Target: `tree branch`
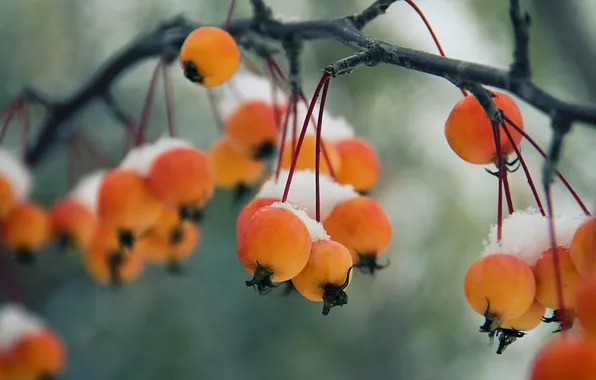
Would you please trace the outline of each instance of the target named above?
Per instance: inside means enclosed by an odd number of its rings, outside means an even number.
[[[233,20],[227,29],[246,49],[251,49],[251,41],[263,40],[288,41],[304,41],[316,39],[332,39],[355,50],[356,55],[328,65],[323,71],[337,75],[346,74],[359,67],[385,63],[445,78],[457,84],[481,84],[496,87],[512,92],[528,103],[550,115],[556,115],[570,121],[579,121],[596,125],[596,106],[570,103],[557,98],[540,88],[525,76],[513,75],[507,70],[448,58],[387,43],[364,35],[360,29],[385,11],[395,0],[377,0],[359,15],[335,19],[298,22],[280,22],[270,17],[270,9],[263,0],[251,0],[254,13],[254,18]],[[42,125],[40,135],[29,144],[26,157],[29,164],[37,163],[57,139],[61,127],[74,115],[82,110],[86,105],[108,93],[112,85],[120,75],[145,59],[160,57],[173,51],[178,51],[187,35],[198,25],[177,17],[150,33],[135,40],[102,65],[96,74],[76,92],[62,101],[55,103]],[[523,36],[523,27],[516,34],[516,45],[521,57],[527,49],[517,36]],[[519,67],[521,62],[516,55]]]
[[[510,18],[513,27],[515,48],[514,51],[514,60],[511,66],[511,76],[517,78],[529,78],[531,75],[531,71],[529,59],[529,29],[531,22],[529,14],[521,9],[520,0],[510,0],[510,6],[509,10]]]

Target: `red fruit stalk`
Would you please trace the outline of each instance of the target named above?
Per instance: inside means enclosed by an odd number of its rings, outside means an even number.
[[[235,10],[236,0],[232,0],[229,8],[224,26],[225,31],[226,30],[228,29]]]
[[[17,98],[10,103],[5,110],[0,113],[0,117],[6,115],[6,117],[0,129],[0,145],[5,137],[8,131],[11,122],[14,116],[19,110],[23,101],[21,98]]]
[[[497,154],[498,180],[498,190],[497,231],[497,239],[500,241],[502,238],[502,225],[503,219],[502,215],[503,199],[503,183],[505,167],[504,166],[503,157],[500,140],[499,125],[493,121],[493,129],[495,144],[496,144]]]
[[[281,140],[276,170],[275,175],[275,180],[278,181],[280,174],[283,154],[285,150],[285,142],[287,137],[287,133],[290,116],[290,112],[286,112],[282,129]],[[289,100],[288,109],[292,109],[297,100],[295,95],[291,95]]]
[[[169,74],[169,71],[166,62],[162,62],[161,66],[163,79],[164,89],[164,93],[169,132],[171,137],[177,137],[177,129],[175,121],[174,112],[174,106],[172,90],[172,86]]]
[[[316,205],[316,221],[321,223],[320,198],[320,163],[322,132],[322,126],[324,109],[330,81],[331,80],[327,80],[324,85],[321,97],[321,101],[318,118],[318,127],[316,130],[315,169],[315,189],[316,195],[315,199]]]
[[[137,134],[136,138],[135,145],[139,145],[144,142],[146,130],[148,126],[149,119],[156,85],[157,81],[157,77],[160,71],[163,64],[161,59],[157,64],[153,72],[147,93],[146,94],[145,101],[137,130]]]

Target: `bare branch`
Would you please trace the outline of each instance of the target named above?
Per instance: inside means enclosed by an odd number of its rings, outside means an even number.
[[[271,56],[261,41],[295,41],[302,42],[315,39],[331,39],[352,48],[357,54],[331,64],[323,70],[330,75],[346,74],[361,66],[373,66],[381,62],[445,78],[456,84],[468,86],[475,84],[491,86],[512,92],[531,105],[550,115],[556,115],[570,121],[580,121],[596,125],[596,106],[570,103],[557,98],[535,85],[527,76],[513,75],[507,70],[444,57],[387,43],[364,35],[360,30],[363,26],[385,12],[388,7],[398,0],[378,0],[359,15],[334,19],[297,22],[282,22],[271,18],[271,11],[262,0],[251,0],[255,17],[248,19],[239,19],[231,21],[227,30],[244,46],[250,49],[254,45],[259,45],[262,51],[255,52],[263,57]],[[38,162],[60,135],[59,130],[69,119],[92,101],[106,94],[119,76],[143,60],[162,57],[166,54],[171,57],[177,52],[188,34],[198,25],[190,22],[180,17],[163,24],[152,32],[133,41],[103,64],[92,78],[73,94],[60,102],[56,102],[42,125],[40,134],[31,142],[27,152],[27,159],[30,164]],[[525,33],[522,28],[516,34],[516,49],[521,52],[527,51],[527,46],[517,40]],[[516,52],[516,61],[520,68],[525,65]]]
[[[571,121],[567,118],[555,114],[552,119],[552,124],[553,134],[548,151],[546,160],[543,167],[543,175],[542,179],[545,190],[552,183],[557,172],[557,168],[561,153],[565,136],[568,134],[571,129]]]
[[[513,27],[515,47],[514,52],[514,60],[511,66],[511,76],[518,78],[529,78],[531,75],[531,71],[529,57],[529,30],[531,23],[530,15],[522,10],[520,3],[520,0],[510,0],[510,6],[509,10],[510,18]]]
[[[289,71],[289,75],[288,77],[290,88],[293,94],[299,94],[301,91],[301,84],[300,61],[300,54],[302,46],[301,41],[297,40],[287,40],[282,42],[286,55],[288,61]]]

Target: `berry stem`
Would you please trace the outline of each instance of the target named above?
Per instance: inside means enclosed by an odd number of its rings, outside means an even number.
[[[171,137],[177,137],[177,128],[175,120],[174,111],[174,106],[172,86],[168,68],[166,62],[162,62],[161,66],[163,79],[164,89],[164,93],[168,123],[169,132]]]
[[[278,154],[278,158],[276,166],[275,179],[276,183],[279,178],[281,170],[282,160],[283,155],[285,148],[287,136],[288,126],[291,112],[287,111],[285,116],[283,125],[282,129],[279,153]],[[296,102],[296,97],[293,95],[291,95],[289,100],[288,111]]]
[[[502,238],[502,225],[503,219],[502,215],[503,201],[503,193],[504,173],[505,169],[503,161],[499,129],[499,124],[493,121],[492,123],[493,129],[493,133],[497,151],[498,182],[498,190],[497,231],[497,238],[500,242]]]
[[[542,216],[546,216],[543,206],[536,188],[534,183],[529,169],[526,164],[525,160],[522,155],[521,151],[515,143],[512,135],[507,125],[503,122],[501,125],[519,160],[526,177],[527,181],[529,185],[540,212]]]
[[[224,123],[221,110],[219,106],[213,89],[209,87],[205,87],[206,92],[209,103],[212,113],[214,119],[217,127],[218,133],[221,136],[224,132]]]
[[[0,114],[0,116],[7,115],[0,129],[0,145],[4,139],[7,134],[11,122],[16,112],[18,112],[21,99],[17,97],[17,99],[10,103],[6,109]]]
[[[561,326],[567,326],[566,322],[567,318],[567,311],[564,306],[564,300],[561,275],[560,262],[556,239],[555,226],[553,215],[553,208],[551,191],[551,187],[550,183],[546,183],[544,187],[547,210],[547,216],[551,248],[553,251],[553,264],[555,276],[556,291],[561,320]],[[567,329],[563,328],[562,331],[563,337],[565,337]]]
[[[153,72],[152,76],[146,96],[141,116],[137,130],[137,134],[135,144],[138,146],[144,142],[146,132],[151,111],[154,94],[157,81],[157,77],[163,64],[161,59],[157,64]]]
[[[292,117],[292,137],[291,141],[292,149],[292,156],[297,155],[296,148],[296,142],[298,130],[297,106],[297,101],[292,104],[292,111],[291,109]]]
[[[315,170],[315,187],[316,209],[316,221],[321,223],[320,196],[320,160],[322,140],[321,136],[322,132],[323,114],[327,95],[330,82],[330,80],[327,80],[323,87],[321,98],[321,102],[318,115],[318,128],[316,129]]]
[[[291,164],[288,175],[282,199],[282,202],[288,201],[287,200],[292,180],[296,167],[299,153],[309,124],[309,120],[312,114],[318,97],[325,82],[330,81],[330,76],[326,74],[323,74],[316,88],[309,106],[307,112],[303,125],[300,136],[297,143],[297,152],[293,155]]]
[[[420,8],[415,4],[413,0],[404,0],[419,16],[422,20],[429,32],[435,44],[438,49],[441,56],[446,57],[446,55],[430,23]],[[462,93],[464,97],[469,95],[463,88],[459,88]]]
[[[503,113],[503,119],[512,127],[526,139],[546,160],[547,156],[543,149],[522,129],[513,122],[508,116]],[[585,214],[585,215],[589,216],[591,215],[588,209],[582,201],[577,193],[570,184],[561,173],[558,169],[556,172],[558,177],[563,183],[580,207]]]
[[[514,213],[514,207],[511,194],[508,178],[508,174],[506,170],[505,171],[503,175],[503,180],[505,192],[505,195],[508,208],[508,211],[510,215]]]
[[[228,29],[235,10],[236,0],[232,0],[229,8],[224,26],[223,30],[224,29],[226,30]]]
[[[19,112],[21,120],[21,154],[24,161],[26,159],[27,147],[27,140],[29,128],[29,124],[28,105],[26,101],[20,100]]]

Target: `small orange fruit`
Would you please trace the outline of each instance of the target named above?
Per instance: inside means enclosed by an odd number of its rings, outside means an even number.
[[[306,225],[296,213],[287,208],[276,207],[277,203],[271,206],[264,207],[256,211],[246,226],[243,233],[239,236],[238,247],[238,256],[245,269],[255,277],[250,281],[245,282],[247,286],[256,286],[260,294],[265,294],[269,292],[274,282],[281,282],[289,280],[301,272],[307,264],[310,255],[312,240]]]
[[[392,230],[390,220],[381,206],[372,198],[365,196],[359,196],[343,202],[334,207],[330,214],[323,223],[324,227],[331,239],[342,244],[350,250],[355,267],[370,273],[382,268],[377,262],[377,258],[386,252],[391,240]]]
[[[138,246],[124,254],[121,248],[117,232],[113,229],[102,223],[98,223],[93,239],[85,251],[83,256],[86,269],[92,278],[102,284],[110,284],[116,286],[126,283],[130,283],[138,278],[144,269],[144,264],[142,258],[138,252]]]
[[[525,336],[525,332],[532,330],[539,326],[546,311],[546,307],[535,299],[531,306],[524,314],[519,317],[503,321],[500,330],[499,328],[497,334],[499,337],[499,345],[497,350],[497,354],[502,354],[506,348],[518,338]]]
[[[501,326],[503,321],[518,318],[528,311],[534,300],[536,291],[535,281],[532,271],[527,263],[517,257],[502,253],[485,256],[472,263],[465,274],[464,287],[466,299],[473,310],[486,318],[485,324],[481,327],[481,331],[490,332]]]
[[[279,201],[279,199],[273,198],[255,198],[245,205],[238,216],[237,221],[237,236],[240,237],[243,230],[254,214],[254,213],[265,206],[269,206],[274,203]]]
[[[1,175],[0,176],[0,220],[7,214],[9,210],[13,205],[15,201],[15,196],[14,191],[10,182],[8,179]]]
[[[581,275],[585,277],[596,275],[596,218],[593,217],[582,224],[574,234],[570,248],[571,253],[571,257],[576,268]]]
[[[532,268],[536,282],[536,299],[545,306],[552,309],[558,309],[560,305],[558,301],[556,281],[553,260],[553,250],[548,248],[537,261]],[[570,252],[568,248],[559,247],[557,250],[562,284],[564,307],[567,309],[573,309],[575,305],[575,296],[578,288],[581,281],[581,277],[572,262]]]
[[[226,31],[220,28],[214,27],[203,26],[192,31],[186,38],[181,47],[179,57],[180,63],[186,78],[193,82],[206,87],[210,87],[219,85],[229,80],[239,68],[240,62],[240,51],[233,37]]]
[[[316,135],[308,134],[310,135],[306,135],[301,146],[296,166],[296,170],[303,170],[307,169],[315,171],[316,167]],[[334,144],[330,143],[322,137],[321,146],[326,151],[331,165],[335,174],[339,173],[341,169],[342,163],[340,154]],[[281,165],[282,169],[290,169],[293,159],[292,141],[290,141],[286,144],[281,161]],[[322,153],[320,159],[320,173],[330,175],[331,171],[326,159],[324,157]]]
[[[178,210],[182,218],[196,221],[200,220],[202,209],[213,195],[215,186],[215,177],[212,163],[208,155],[195,147],[179,147],[162,152],[153,162],[147,176],[147,180],[150,188],[157,197],[168,206]]]
[[[312,243],[310,257],[304,269],[297,275],[291,279],[295,289],[307,299],[314,302],[324,302],[323,315],[327,315],[332,307],[347,304],[348,298],[345,290],[348,286],[352,276],[352,259],[349,250],[341,244],[331,240],[321,240]]]
[[[596,280],[592,278],[585,278],[579,286],[576,296],[576,311],[577,317],[582,325],[585,336],[596,342]]]
[[[534,360],[531,371],[531,380],[591,380],[596,379],[596,346],[587,340],[579,339],[564,338],[551,341],[540,350]]]
[[[65,246],[72,245],[73,248],[82,251],[90,242],[93,237],[96,227],[97,219],[86,206],[72,198],[65,198],[55,203],[49,212],[49,217],[53,235],[58,236],[62,245]]]
[[[40,205],[30,202],[23,202],[12,207],[0,225],[0,236],[5,246],[16,255],[16,258],[22,263],[31,263],[35,258],[34,254],[43,248],[49,241],[51,237],[50,221],[46,212]]]
[[[339,183],[352,185],[354,189],[362,194],[369,192],[377,183],[379,179],[381,167],[380,160],[374,147],[367,140],[357,137],[345,139],[339,141],[334,144],[341,158],[341,169],[337,174],[337,179]]]
[[[470,163],[483,165],[492,163],[496,160],[498,155],[491,121],[487,116],[484,109],[474,96],[467,96],[458,102],[450,113],[445,125],[445,134],[448,142],[453,151],[464,160]],[[522,115],[515,101],[507,94],[500,92],[494,92],[495,96],[493,99],[497,106],[519,127],[523,129],[524,125]],[[502,152],[506,155],[512,154],[515,150],[501,127],[500,139]],[[509,126],[508,128],[517,147],[520,143],[523,136]]]
[[[227,117],[224,123],[224,129],[233,147],[242,154],[255,160],[262,160],[268,158],[274,154],[278,144],[277,127],[274,108],[270,103],[262,100],[253,99],[244,101],[238,105],[234,109]]]
[[[122,248],[131,249],[137,237],[152,226],[157,220],[163,207],[162,203],[153,195],[143,178],[134,171],[126,169],[116,169],[109,172],[103,177],[98,194],[98,215],[101,220],[118,232],[118,237]]]

